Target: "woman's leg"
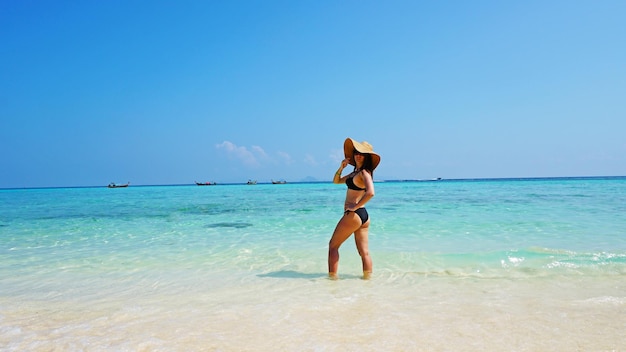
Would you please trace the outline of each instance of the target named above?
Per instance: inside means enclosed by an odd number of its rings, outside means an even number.
[[[369,252],[368,243],[369,219],[364,225],[354,232],[356,245],[358,252],[362,259],[363,277],[365,279],[369,279],[371,275],[373,268],[373,264]]]
[[[339,248],[344,241],[361,226],[360,219],[354,212],[348,212],[339,221],[329,242],[328,265],[329,276],[332,278],[337,278],[337,273],[339,261]]]

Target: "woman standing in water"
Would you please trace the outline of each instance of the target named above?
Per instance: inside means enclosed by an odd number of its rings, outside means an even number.
[[[364,206],[374,195],[373,172],[380,162],[380,156],[373,151],[373,147],[367,142],[360,143],[348,137],[344,143],[344,151],[345,159],[341,162],[341,166],[334,175],[333,182],[337,184],[344,183],[348,186],[344,207],[344,215],[339,221],[329,242],[328,265],[329,277],[336,280],[339,261],[339,246],[354,233],[357,249],[362,260],[363,278],[368,280],[371,275],[373,267],[368,247],[368,233],[370,222],[368,213]],[[342,171],[348,164],[353,165],[355,170],[345,176],[341,176]]]

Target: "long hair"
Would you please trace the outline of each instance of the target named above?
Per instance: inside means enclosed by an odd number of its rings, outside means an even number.
[[[370,174],[373,180],[374,174],[374,172],[372,158],[371,154],[365,153],[367,154],[362,154],[364,157],[364,161],[361,169],[365,169],[365,170],[369,171]],[[355,166],[355,171],[356,169],[356,164]]]

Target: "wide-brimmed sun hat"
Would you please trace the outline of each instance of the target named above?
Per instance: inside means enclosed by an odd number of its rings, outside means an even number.
[[[370,154],[372,159],[372,171],[379,165],[381,157],[376,153],[375,153],[371,144],[365,141],[361,142],[356,141],[350,138],[347,138],[344,143],[344,153],[345,157],[350,159],[350,164],[356,167],[356,163],[353,157],[354,149],[363,154]]]

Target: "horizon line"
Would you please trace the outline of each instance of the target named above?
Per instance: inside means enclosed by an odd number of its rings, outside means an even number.
[[[416,182],[433,182],[486,181],[505,181],[503,180],[516,181],[547,180],[570,179],[570,180],[595,179],[617,179],[626,178],[626,175],[617,176],[600,175],[596,176],[546,176],[524,177],[490,177],[468,178],[440,178],[418,179],[392,179],[374,180],[375,183]],[[89,186],[52,186],[30,187],[0,187],[0,190],[14,190],[37,189],[52,189],[75,188],[107,188],[107,185],[91,185]],[[183,183],[179,184],[139,184],[128,187],[151,187],[184,186],[198,186],[194,183]],[[307,181],[287,181],[286,184],[303,184],[326,183],[332,183],[332,181],[326,181],[311,180]],[[247,182],[227,182],[223,183],[216,183],[212,185],[207,185],[204,187],[217,186],[247,185]],[[256,185],[273,185],[271,181],[266,182],[257,182]]]

